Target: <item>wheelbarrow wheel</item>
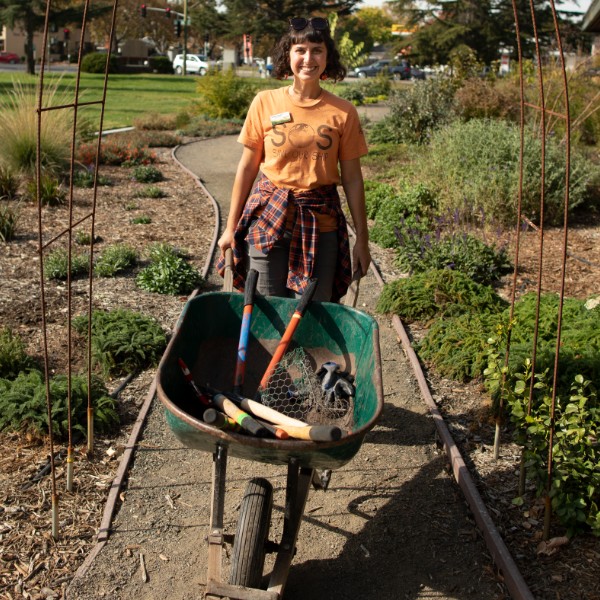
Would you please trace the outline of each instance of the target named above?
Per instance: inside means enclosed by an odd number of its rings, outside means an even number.
[[[268,539],[273,501],[273,488],[269,481],[263,478],[253,478],[248,482],[241,505],[239,517],[232,551],[230,583],[251,588],[259,588],[261,583],[265,559],[265,545]]]

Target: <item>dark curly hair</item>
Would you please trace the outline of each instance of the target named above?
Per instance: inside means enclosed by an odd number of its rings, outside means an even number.
[[[310,23],[307,27],[300,31],[291,29],[280,39],[275,48],[273,54],[273,68],[272,75],[278,79],[284,79],[293,74],[290,65],[289,55],[291,47],[295,44],[299,44],[307,42],[316,43],[323,43],[327,51],[327,63],[323,76],[335,82],[342,81],[347,73],[346,67],[341,64],[339,53],[328,29],[324,30],[315,30]]]

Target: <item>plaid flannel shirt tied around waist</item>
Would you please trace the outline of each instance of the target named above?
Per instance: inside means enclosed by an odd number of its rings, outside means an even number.
[[[235,288],[243,292],[245,277],[245,240],[266,255],[274,244],[283,237],[286,231],[288,206],[291,201],[296,205],[297,210],[291,238],[287,287],[302,294],[313,274],[314,261],[317,254],[319,235],[317,214],[330,215],[338,221],[338,255],[332,301],[338,301],[346,292],[351,280],[351,261],[347,227],[336,186],[332,185],[301,192],[276,187],[264,174],[257,182],[245,205],[243,213],[235,232],[232,246],[233,256],[233,279]],[[225,261],[222,255],[217,262],[217,270],[223,277],[225,268]]]

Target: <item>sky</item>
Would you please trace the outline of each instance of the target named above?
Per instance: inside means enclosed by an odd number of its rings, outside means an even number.
[[[576,1],[570,1],[560,5],[560,8],[566,10],[580,11],[583,13],[585,13],[591,4],[592,0],[580,0]],[[362,7],[379,7],[383,4],[382,0],[362,0]]]

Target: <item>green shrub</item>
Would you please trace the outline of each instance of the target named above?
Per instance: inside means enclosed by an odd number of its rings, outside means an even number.
[[[94,264],[94,274],[100,277],[113,277],[119,273],[133,267],[137,264],[137,253],[134,248],[126,244],[117,244],[105,247]]]
[[[363,92],[358,84],[350,84],[343,86],[337,86],[336,91],[338,96],[347,100],[358,106],[363,104],[365,96]]]
[[[511,421],[515,428],[514,439],[523,449],[523,459],[526,466],[528,479],[534,483],[538,498],[547,494],[550,433],[549,423],[553,424],[551,481],[549,493],[553,513],[571,536],[577,533],[590,531],[600,537],[600,471],[598,467],[598,442],[600,418],[600,404],[595,386],[581,375],[576,375],[568,393],[552,398],[552,387],[546,373],[535,376],[534,395],[530,406],[529,393],[531,377],[531,364],[528,360],[514,388],[507,390],[507,400]],[[520,506],[523,502],[523,498],[516,498],[514,503]]]
[[[20,337],[12,332],[7,326],[0,329],[0,378],[13,379],[22,371],[30,369],[34,367],[34,361],[26,352],[25,345]]]
[[[133,124],[136,130],[147,131],[164,131],[177,129],[178,124],[178,119],[177,115],[167,114],[167,115],[156,113],[147,113],[134,119]]]
[[[179,126],[178,133],[182,135],[197,137],[206,137],[206,138],[237,134],[241,131],[243,123],[242,119],[220,119],[208,118],[204,116],[196,116]]]
[[[165,74],[173,74],[174,72],[171,60],[165,56],[152,56],[148,58],[150,67],[154,73]]]
[[[0,430],[32,434],[41,437],[48,433],[48,417],[46,399],[46,388],[43,374],[39,371],[35,370],[27,373],[20,373],[14,380],[0,379]],[[87,408],[88,400],[87,377],[73,375],[71,382],[70,408],[67,400],[68,388],[66,375],[58,375],[49,380],[50,394],[52,402],[52,427],[54,435],[61,440],[67,439],[70,409],[72,429],[85,435],[87,431]],[[100,433],[112,433],[119,424],[118,401],[109,396],[103,383],[94,376],[92,380],[91,398],[94,409],[94,429]]]
[[[104,74],[106,69],[107,55],[106,53],[94,52],[87,54],[82,58],[81,65],[81,71],[87,73]],[[112,54],[109,60],[108,71],[110,73],[114,73],[118,72],[118,63],[115,56]]]
[[[31,177],[36,174],[38,135],[38,121],[37,117],[38,95],[37,85],[29,85],[15,80],[11,91],[0,95],[0,165],[14,173],[24,173]],[[41,160],[42,169],[47,173],[62,173],[69,161],[72,133],[72,111],[62,110],[52,110],[43,112],[41,120],[40,138]],[[61,89],[61,82],[60,78],[44,85],[44,106],[55,106],[73,103],[69,92]]]
[[[417,82],[412,87],[399,90],[390,96],[390,112],[388,116],[373,125],[369,134],[369,141],[373,143],[409,143],[422,144],[428,142],[433,131],[450,121],[453,115],[452,111],[456,84],[448,78],[441,77]]]
[[[407,272],[414,273],[433,270],[450,269],[461,272],[480,284],[489,285],[499,280],[501,276],[509,272],[512,268],[505,249],[489,246],[481,240],[473,235],[457,232],[453,233],[442,238],[430,234],[424,235],[420,232],[413,236],[411,231],[397,231],[400,245],[397,250],[396,263]]]
[[[135,167],[133,172],[133,176],[135,180],[141,183],[150,183],[159,182],[163,180],[164,178],[160,170],[152,165],[140,165]]]
[[[130,220],[131,224],[137,225],[138,224],[150,224],[152,221],[151,217],[146,215],[140,215],[142,216],[135,217]]]
[[[157,186],[148,186],[143,189],[135,191],[133,195],[136,198],[151,198],[155,199],[167,197],[167,194],[164,190]]]
[[[211,71],[205,76],[198,79],[197,88],[199,96],[196,106],[197,114],[203,114],[210,117],[244,119],[256,91],[255,85],[244,78],[237,77],[232,70],[222,71]]]
[[[424,234],[431,228],[431,218],[434,213],[437,200],[429,187],[424,184],[413,185],[406,182],[400,182],[400,188],[395,194],[380,202],[374,218],[375,222],[370,231],[370,235],[373,241],[384,247],[397,247],[399,243],[397,231],[411,231],[415,229]]]
[[[40,201],[43,206],[60,206],[66,202],[67,192],[60,182],[54,177],[50,175],[42,175],[40,180],[39,193]],[[38,188],[36,180],[29,180],[26,185],[26,197],[31,201],[37,201]]]
[[[0,166],[0,198],[11,199],[17,195],[19,186],[19,179],[7,168]]]
[[[16,232],[19,216],[18,212],[7,204],[3,206],[0,205],[0,241],[5,242],[9,242],[13,240],[16,234]]]
[[[481,120],[475,119],[466,123],[456,122],[434,133],[428,153],[420,158],[416,170],[421,172],[424,179],[435,183],[439,197],[441,209],[450,212],[467,205],[471,206],[474,214],[481,213],[503,224],[514,226],[518,193],[520,133],[518,126],[504,121]],[[545,215],[547,224],[558,224],[562,222],[565,184],[565,148],[549,138],[546,145],[545,168]],[[541,141],[527,128],[525,136],[524,163],[524,183],[522,203],[523,214],[534,221],[539,220],[540,175],[541,167]],[[574,151],[571,156],[570,187],[570,211],[582,205],[589,199],[588,189],[594,177],[592,166]]]
[[[81,230],[76,232],[75,237],[74,239],[76,244],[85,246],[89,246],[91,241],[91,234],[87,232]]]
[[[463,382],[481,377],[488,363],[489,346],[487,342],[489,335],[503,319],[502,313],[469,311],[452,318],[444,319],[437,319],[433,321],[425,337],[417,347],[419,357],[435,368],[435,372],[443,377]]]
[[[94,311],[92,315],[92,356],[94,363],[99,365],[106,376],[117,376],[132,373],[155,366],[159,361],[166,346],[166,335],[160,326],[153,318],[134,312],[122,309],[111,311]],[[73,319],[73,326],[79,333],[86,335],[88,328],[88,319],[86,315]]]
[[[391,91],[391,83],[390,79],[386,74],[380,73],[376,77],[362,80],[357,83],[358,87],[364,97],[388,97]]]
[[[381,313],[393,313],[408,321],[426,321],[435,317],[439,322],[445,318],[467,312],[490,313],[498,313],[504,309],[506,302],[497,295],[491,287],[478,284],[462,273],[446,269],[420,273],[404,279],[398,279],[385,285],[378,301],[377,311]]]
[[[367,218],[374,219],[382,204],[388,201],[388,199],[397,195],[396,189],[390,184],[366,179],[364,183],[365,191],[365,198]]]
[[[84,170],[82,169],[76,169],[73,175],[73,185],[77,187],[86,188],[93,188],[94,184],[94,171],[89,169]],[[98,173],[97,180],[97,185],[102,186],[110,186],[112,182],[106,177]]]
[[[202,277],[199,272],[186,261],[176,250],[165,244],[160,244],[152,247],[150,251],[150,264],[137,275],[136,284],[141,288],[150,292],[175,295],[182,294],[189,294],[202,283]]]
[[[44,260],[44,266],[45,276],[49,279],[66,280],[69,272],[68,257],[68,252],[64,249],[58,249],[49,253]],[[77,254],[73,253],[71,257],[71,269],[70,273],[72,278],[82,275],[87,274],[89,270],[89,257],[85,254]]]

